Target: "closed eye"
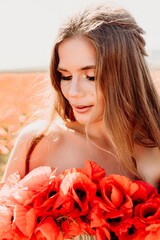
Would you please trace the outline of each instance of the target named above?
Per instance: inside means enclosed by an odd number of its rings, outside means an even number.
[[[61,80],[63,80],[68,81],[72,79],[72,76],[65,76],[61,75]]]
[[[93,76],[87,76],[86,74],[86,78],[90,81],[94,81],[95,79],[95,77]]]
[[[61,80],[63,80],[68,81],[72,79],[72,76],[65,76],[61,75]],[[85,75],[86,79],[90,81],[94,81],[96,79],[94,78],[96,77],[92,76]]]

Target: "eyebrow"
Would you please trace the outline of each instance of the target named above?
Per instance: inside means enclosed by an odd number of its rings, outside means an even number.
[[[97,67],[94,65],[89,65],[85,66],[79,69],[82,70],[94,69]],[[68,72],[68,70],[62,67],[58,67],[57,70],[59,71]]]

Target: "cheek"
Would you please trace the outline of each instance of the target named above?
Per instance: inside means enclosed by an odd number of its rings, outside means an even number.
[[[103,108],[103,110],[105,106],[104,102],[104,98],[102,94],[100,92],[97,96],[97,104],[99,109]]]
[[[95,83],[91,83],[89,84],[88,84],[87,88],[89,93],[92,95],[93,95],[94,98],[97,98],[98,94],[97,96],[97,92],[96,88]]]
[[[68,87],[69,88],[67,83],[65,82],[61,82],[60,85],[61,90],[62,94],[66,97],[68,91]]]

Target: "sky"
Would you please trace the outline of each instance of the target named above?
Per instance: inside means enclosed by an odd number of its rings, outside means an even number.
[[[78,10],[94,3],[113,2],[128,9],[135,18],[137,22],[145,31],[146,48],[149,53],[152,50],[160,50],[160,26],[159,28],[160,21],[159,0],[112,0],[108,1],[90,0],[0,0],[0,71],[10,71],[18,69],[47,69],[49,65],[52,47],[57,31],[60,26],[60,24],[64,22],[66,18]]]

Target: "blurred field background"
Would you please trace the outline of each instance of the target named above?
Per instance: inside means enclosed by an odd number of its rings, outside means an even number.
[[[0,73],[0,179],[3,174],[10,152],[14,144],[17,135],[23,126],[25,126],[30,120],[32,114],[34,110],[44,103],[41,102],[42,98],[40,93],[41,93],[46,75],[46,72],[24,72],[20,73]]]
[[[40,92],[43,92],[44,83],[43,80],[45,79],[47,72],[23,72],[21,73],[0,73],[0,180],[2,176],[11,150],[13,146],[18,133],[23,126],[28,123],[32,113],[33,109],[40,107],[43,103],[41,102],[42,98]],[[160,70],[151,70],[152,77],[159,92],[160,86]]]

